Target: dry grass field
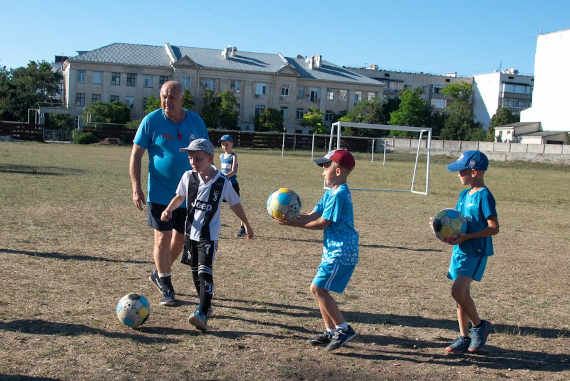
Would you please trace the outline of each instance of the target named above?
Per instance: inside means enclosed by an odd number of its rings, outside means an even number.
[[[129,147],[2,142],[0,146],[0,247],[2,292],[0,296],[0,379],[132,380],[181,379],[268,380],[278,379],[319,380],[437,380],[570,379],[570,234],[570,168],[561,166],[524,163],[491,163],[486,182],[496,197],[501,231],[494,239],[496,254],[491,257],[483,281],[474,285],[472,293],[481,315],[496,325],[483,354],[447,357],[442,349],[458,335],[454,306],[446,273],[451,248],[435,239],[428,225],[429,217],[444,207],[453,207],[462,185],[443,165],[453,158],[435,157],[431,170],[431,190],[428,196],[400,193],[354,191],[355,219],[361,237],[360,262],[345,293],[338,297],[339,305],[359,335],[349,345],[331,353],[309,346],[305,341],[322,329],[318,310],[308,288],[320,259],[322,233],[277,225],[265,213],[266,196],[281,185],[295,189],[303,201],[303,209],[311,209],[322,193],[322,175],[306,152],[287,153],[283,160],[277,151],[239,151],[243,204],[257,236],[251,241],[234,238],[239,222],[226,205],[222,211],[222,230],[214,275],[216,290],[210,331],[201,334],[186,321],[197,302],[188,267],[177,263],[173,270],[173,281],[181,304],[173,309],[158,305],[159,295],[147,277],[152,268],[152,231],[146,227],[145,215],[132,205],[128,175]],[[385,166],[362,155],[349,181],[351,185],[409,187],[409,162],[389,158]],[[152,310],[150,318],[139,331],[122,326],[114,316],[117,299],[132,291],[148,296]]]

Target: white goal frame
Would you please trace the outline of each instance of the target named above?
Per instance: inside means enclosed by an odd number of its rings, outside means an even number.
[[[335,149],[341,149],[341,131],[343,127],[357,128],[379,130],[388,130],[403,131],[418,132],[419,134],[411,183],[409,189],[372,188],[350,188],[354,190],[376,191],[399,192],[410,192],[415,194],[428,195],[429,191],[430,156],[432,129],[425,127],[419,127],[392,125],[369,124],[364,123],[343,122],[339,121],[332,124],[330,132],[329,147],[329,151],[333,150],[333,141],[335,137],[335,128],[336,132],[337,145]],[[415,182],[422,140],[425,132],[426,134],[426,153],[427,157],[426,162],[426,179],[424,191],[416,190],[415,186]]]

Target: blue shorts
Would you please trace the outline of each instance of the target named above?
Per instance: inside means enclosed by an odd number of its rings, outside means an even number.
[[[481,281],[484,273],[487,261],[487,256],[478,256],[456,255],[452,254],[447,277],[452,280],[456,280],[459,275],[471,278],[477,281]]]
[[[320,263],[317,273],[313,279],[312,284],[320,288],[332,291],[339,293],[343,292],[347,285],[355,268],[355,265],[344,265],[332,263]]]

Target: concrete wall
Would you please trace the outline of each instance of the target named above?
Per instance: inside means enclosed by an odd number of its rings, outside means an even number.
[[[431,142],[431,155],[438,155],[458,156],[463,152],[469,150],[479,150],[483,152],[488,156],[490,160],[507,161],[513,161],[520,160],[524,161],[560,163],[570,165],[570,145],[552,144],[530,144],[471,141],[435,140]],[[389,148],[397,152],[416,152],[418,143],[418,139],[393,138],[389,143]],[[425,152],[425,147],[426,143],[424,139],[421,144],[422,152]],[[382,145],[379,141],[376,145],[377,151],[381,149]]]

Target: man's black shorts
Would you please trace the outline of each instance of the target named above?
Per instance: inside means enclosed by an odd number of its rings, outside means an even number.
[[[173,229],[184,235],[185,230],[186,208],[178,208],[174,210],[172,214],[172,218],[168,221],[164,222],[160,219],[162,212],[166,209],[166,205],[158,204],[149,202],[147,205],[147,224],[154,229],[160,231],[169,231]]]

